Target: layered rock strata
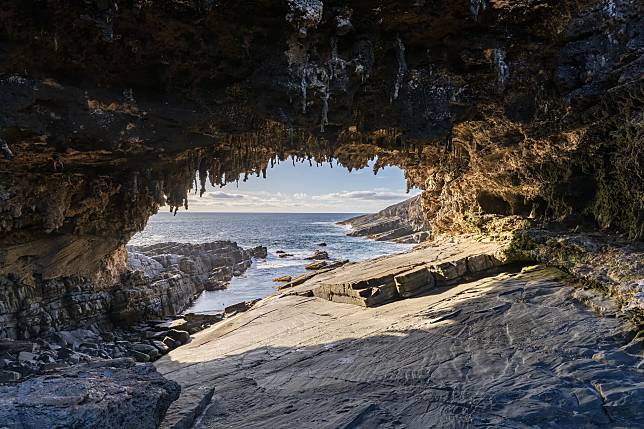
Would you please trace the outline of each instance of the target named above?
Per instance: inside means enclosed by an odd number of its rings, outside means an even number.
[[[320,297],[330,301],[370,307],[430,292],[432,288],[456,283],[487,275],[504,268],[515,262],[506,255],[510,241],[501,241],[482,243],[475,241],[470,237],[464,236],[456,239],[437,240],[416,251],[383,257],[363,262],[346,264],[339,268],[312,275],[299,283],[291,282],[278,288],[281,293]]]
[[[339,222],[340,225],[349,225],[352,229],[347,235],[355,237],[365,237],[379,241],[395,241],[401,243],[419,243],[427,240],[430,236],[423,211],[421,196],[417,196],[388,207],[377,213],[358,216]]]
[[[129,252],[130,268],[110,287],[98,288],[96,282],[83,277],[65,277],[39,281],[35,286],[24,283],[14,276],[0,276],[0,337],[17,338],[32,338],[45,335],[54,331],[88,327],[92,326],[107,327],[114,323],[124,324],[176,314],[185,309],[198,293],[214,285],[221,285],[250,266],[253,257],[266,257],[266,248],[245,250],[231,242],[215,242],[199,245],[168,243],[146,247]]]
[[[148,312],[150,317],[159,317],[164,315],[180,313],[202,290],[217,290],[226,288],[233,276],[239,276],[251,266],[253,258],[267,258],[267,249],[262,246],[246,250],[229,241],[222,241],[200,244],[172,243],[163,243],[140,247],[129,247],[129,268],[141,274],[132,274],[131,288],[125,285],[120,288],[115,309],[114,316],[117,320],[126,320],[139,317],[142,312]],[[148,291],[156,291],[151,297]]]

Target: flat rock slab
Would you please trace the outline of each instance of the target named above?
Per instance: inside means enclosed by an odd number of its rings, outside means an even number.
[[[279,288],[281,293],[317,297],[336,302],[371,307],[416,295],[427,291],[437,284],[453,283],[478,276],[507,263],[505,252],[508,242],[478,242],[467,236],[445,240],[434,242],[414,251],[392,255],[356,263],[350,263],[334,270],[326,271],[283,286]],[[416,276],[413,283],[402,279],[419,270],[423,271],[423,276]],[[422,278],[427,279],[423,284],[419,283]],[[424,269],[429,275],[424,276]]]
[[[622,320],[600,317],[574,299],[576,289],[565,284],[565,274],[555,269],[538,268],[514,274],[506,273],[455,286],[438,286],[429,294],[373,308],[366,308],[296,295],[276,296],[263,300],[252,309],[197,334],[190,344],[175,350],[155,363],[160,372],[183,387],[180,399],[172,405],[161,427],[168,428],[186,427],[186,415],[199,408],[205,411],[195,420],[195,428],[405,428],[528,427],[589,428],[644,427],[644,374],[641,369],[641,344],[631,340]]]

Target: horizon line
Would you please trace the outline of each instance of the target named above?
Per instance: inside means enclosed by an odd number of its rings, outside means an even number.
[[[358,215],[365,214],[374,214],[379,212],[278,212],[256,211],[240,211],[236,212],[232,211],[198,211],[185,210],[177,212],[177,216],[182,213],[185,214],[340,214],[344,215],[349,214],[349,215],[358,214]],[[175,216],[172,212],[165,210],[159,210],[155,215],[164,213]]]

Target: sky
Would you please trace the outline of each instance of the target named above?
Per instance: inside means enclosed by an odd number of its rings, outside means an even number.
[[[327,164],[317,167],[312,167],[307,163],[297,163],[294,167],[290,160],[267,170],[267,179],[251,177],[245,182],[240,181],[238,187],[234,182],[222,188],[209,186],[202,197],[193,193],[189,197],[189,211],[210,212],[279,212],[302,213],[367,213],[376,212],[386,207],[417,195],[419,191],[414,189],[407,194],[404,176],[400,168],[388,167],[374,175],[372,168],[373,162],[367,168],[351,172],[340,166]]]

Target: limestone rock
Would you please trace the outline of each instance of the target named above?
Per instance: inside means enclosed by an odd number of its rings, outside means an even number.
[[[476,255],[468,257],[466,261],[467,265],[467,269],[470,274],[479,273],[484,271],[489,270],[500,264],[500,262],[495,259],[494,256],[488,255],[482,254],[484,255]]]
[[[449,282],[457,279],[463,276],[467,271],[467,259],[459,259],[459,260],[440,263],[431,267],[431,271],[436,278],[437,281],[444,282]]]
[[[167,334],[167,336],[171,338],[177,343],[181,345],[186,344],[190,341],[190,334],[186,331],[179,330],[175,329],[170,329]]]
[[[77,328],[93,325],[108,327],[111,323],[133,323],[139,320],[156,318],[177,314],[187,307],[197,294],[206,289],[215,290],[225,288],[234,275],[240,275],[250,266],[254,257],[266,257],[266,248],[261,246],[246,250],[229,241],[199,244],[163,243],[138,248],[130,247],[127,254],[131,271],[123,273],[118,282],[103,289],[99,289],[96,282],[82,278],[61,278],[42,281],[38,287],[33,287],[17,280],[0,277],[0,336],[12,338],[32,338],[42,336],[52,331],[78,332]],[[69,340],[77,345],[83,341]]]
[[[340,222],[343,225],[348,225],[353,228],[348,234],[349,236],[360,237],[365,237],[379,241],[394,241],[404,243],[419,243],[429,238],[429,233],[423,230],[427,228],[420,204],[420,197],[417,196],[386,208],[379,212],[374,214],[363,215]]]
[[[394,278],[398,294],[403,298],[411,297],[428,290],[434,286],[434,278],[426,267],[417,268],[395,276]]]
[[[294,295],[267,298],[251,310],[195,336],[192,344],[174,351],[155,363],[161,372],[184,386],[180,398],[172,407],[162,427],[170,427],[175,418],[197,407],[213,384],[216,388],[199,420],[199,427],[263,427],[268,417],[275,427],[333,427],[390,428],[467,427],[469,422],[480,422],[483,427],[639,428],[644,402],[644,375],[641,370],[641,342],[619,318],[598,316],[584,306],[570,303],[575,288],[561,279],[566,276],[557,269],[538,267],[526,273],[506,273],[452,286],[435,287],[429,294],[372,308],[365,308]],[[375,270],[382,261],[359,264],[362,272]],[[343,276],[347,278],[349,266],[345,266]]]
[[[296,285],[294,281],[279,289],[280,293],[313,296],[336,302],[347,303],[368,307],[382,305],[402,298],[406,298],[421,294],[435,286],[445,286],[464,281],[478,273],[468,271],[468,260],[473,270],[478,270],[491,264],[506,265],[510,260],[498,261],[495,255],[502,253],[510,244],[506,241],[480,243],[469,237],[464,237],[460,240],[446,239],[429,244],[425,247],[409,252],[352,264],[346,264],[302,278]]]

